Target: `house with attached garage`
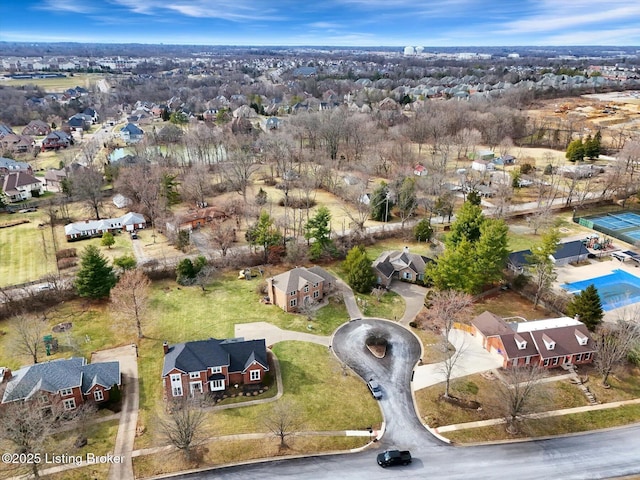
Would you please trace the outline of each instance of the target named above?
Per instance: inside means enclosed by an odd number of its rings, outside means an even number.
[[[509,322],[490,312],[486,311],[475,318],[471,321],[472,333],[485,349],[502,356],[504,368],[525,365],[538,365],[544,368],[553,368],[562,366],[592,363],[596,352],[595,342],[591,337],[586,326],[577,319],[568,317],[531,321]]]
[[[211,338],[207,340],[194,341],[170,345],[165,341],[163,345],[164,359],[162,374],[163,386],[166,400],[177,399],[200,394],[224,392],[229,387],[242,386],[247,390],[261,385],[269,368],[265,339],[246,341],[242,338],[224,339]]]
[[[2,398],[2,405],[17,401],[32,401],[40,408],[49,408],[58,402],[67,410],[73,410],[86,402],[104,403],[110,399],[110,395],[114,388],[119,388],[121,384],[121,373],[118,361],[87,364],[85,358],[74,357],[67,359],[60,359],[24,367],[12,373],[9,369],[3,369]]]
[[[372,266],[377,277],[377,284],[389,288],[393,279],[398,279],[414,283],[424,281],[425,267],[432,259],[418,254],[410,253],[407,246],[401,251],[385,251],[380,254],[377,259],[373,262]]]
[[[76,222],[65,225],[65,235],[68,241],[75,241],[94,237],[101,236],[106,232],[114,233],[120,231],[131,232],[146,228],[146,221],[143,215],[135,212],[130,212],[120,217],[97,220],[88,220],[81,222]]]
[[[267,279],[267,294],[270,303],[278,306],[286,312],[296,312],[300,306],[321,301],[331,289],[335,286],[336,282],[335,278],[321,267],[315,266],[310,268],[298,267],[283,273]]]
[[[57,150],[61,148],[67,148],[74,143],[72,136],[63,131],[59,130],[55,130],[51,132],[43,139],[41,147],[41,151],[52,150]]]
[[[43,186],[42,182],[27,172],[20,171],[16,172],[12,172],[4,176],[2,183],[2,193],[8,202],[13,203],[29,199],[35,196],[40,196],[43,192]]]

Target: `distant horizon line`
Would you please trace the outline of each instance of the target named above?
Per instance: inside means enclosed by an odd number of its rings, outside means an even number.
[[[582,49],[589,48],[607,48],[611,49],[632,48],[637,48],[640,52],[640,45],[608,45],[604,44],[582,45],[563,45],[555,44],[544,45],[538,44],[506,45],[464,45],[432,46],[416,44],[409,45],[405,44],[391,45],[333,45],[311,44],[276,44],[268,45],[246,44],[226,44],[176,43],[152,42],[148,43],[144,42],[121,42],[99,41],[93,42],[71,41],[34,41],[0,40],[0,44],[43,45],[77,45],[81,46],[92,45],[135,45],[177,47],[223,47],[246,48],[336,48],[344,49],[373,48],[404,48],[408,46],[436,49],[449,48],[488,48],[492,49],[505,48],[561,48],[565,49],[578,48]]]

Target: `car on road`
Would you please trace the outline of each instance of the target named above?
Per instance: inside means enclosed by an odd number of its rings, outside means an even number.
[[[377,455],[377,462],[381,467],[385,468],[389,466],[402,465],[409,465],[412,461],[411,455],[409,451],[392,450],[388,450]]]
[[[376,380],[372,379],[371,378],[367,384],[367,385],[372,394],[375,399],[379,399],[382,398],[382,392],[381,388],[379,384]]]

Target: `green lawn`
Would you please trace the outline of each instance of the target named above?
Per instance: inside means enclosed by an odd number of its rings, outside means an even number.
[[[39,228],[38,226],[42,221],[43,215],[39,212],[21,214],[17,213],[12,215],[0,214],[0,224],[22,219],[28,219],[28,223],[0,229],[0,287],[28,282],[39,279],[48,274],[54,273],[56,269],[55,256],[51,234],[51,230],[47,227]]]
[[[26,85],[34,85],[39,87],[48,92],[62,92],[67,89],[79,86],[86,88],[89,88],[99,80],[106,76],[103,74],[93,74],[79,73],[72,76],[68,73],[66,77],[56,78],[32,79],[13,79],[7,80],[2,84],[16,87]]]
[[[379,425],[382,419],[378,405],[370,395],[365,384],[351,374],[344,376],[333,354],[323,346],[302,342],[282,342],[274,345],[274,352],[279,359],[284,385],[283,399],[288,399],[301,413],[304,425],[302,430],[336,430],[357,429],[372,425]],[[162,364],[161,341],[142,340],[139,361],[139,375],[141,379],[140,418],[139,423],[145,426],[147,432],[136,440],[136,449],[165,443],[155,418],[163,414],[164,405],[160,380]],[[210,411],[207,416],[207,430],[214,436],[267,431],[260,419],[272,412],[274,402],[219,411]]]
[[[364,317],[383,318],[393,320],[397,320],[403,317],[405,309],[405,300],[399,295],[392,291],[388,291],[381,297],[379,301],[372,295],[356,294],[358,305]]]

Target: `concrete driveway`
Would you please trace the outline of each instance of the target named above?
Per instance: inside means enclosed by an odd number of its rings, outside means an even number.
[[[406,282],[394,281],[389,289],[391,290],[404,298],[405,302],[405,312],[403,316],[400,320],[401,323],[406,324],[414,320],[417,315],[422,309],[424,305],[424,299],[428,289],[424,287]]]
[[[454,329],[450,333],[449,338],[449,342],[458,350],[462,349],[463,351],[452,371],[451,379],[458,378],[473,374],[495,369],[501,367],[504,359],[499,355],[488,352],[482,346],[472,335],[463,331]],[[444,381],[444,374],[440,363],[416,366],[412,387],[414,391],[431,386]]]

